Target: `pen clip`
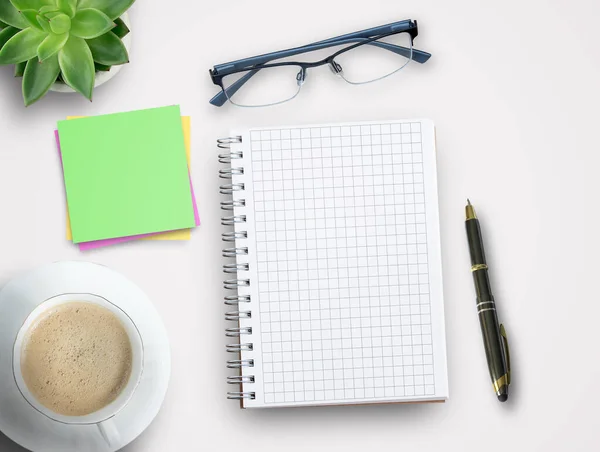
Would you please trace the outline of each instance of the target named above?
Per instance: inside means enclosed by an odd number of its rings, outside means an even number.
[[[507,336],[503,323],[500,326],[500,334],[502,337],[507,365],[507,384],[511,385],[510,384],[511,380],[511,371],[510,354]]]

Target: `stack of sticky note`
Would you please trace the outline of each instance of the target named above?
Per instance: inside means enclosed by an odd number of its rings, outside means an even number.
[[[181,116],[178,105],[144,110],[91,117],[71,117],[59,122],[55,135],[62,163],[67,201],[67,238],[84,250],[92,249],[138,239],[153,240],[190,240],[190,229],[200,224],[190,173],[190,118]]]

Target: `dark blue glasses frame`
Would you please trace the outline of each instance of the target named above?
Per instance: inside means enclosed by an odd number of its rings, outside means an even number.
[[[260,70],[264,68],[286,66],[301,66],[300,83],[304,80],[307,69],[329,64],[334,72],[338,73],[342,70],[334,61],[335,57],[343,53],[363,45],[371,45],[388,50],[402,56],[409,58],[418,63],[424,63],[431,57],[430,53],[411,48],[404,47],[379,41],[381,38],[401,33],[408,33],[413,41],[418,34],[417,20],[405,20],[352,33],[295,48],[261,55],[217,65],[209,72],[213,83],[221,88],[221,91],[210,100],[211,104],[220,107]],[[268,63],[274,60],[345,44],[353,44],[324,59],[314,62],[294,62]],[[226,89],[222,82],[225,76],[241,72],[248,72]]]

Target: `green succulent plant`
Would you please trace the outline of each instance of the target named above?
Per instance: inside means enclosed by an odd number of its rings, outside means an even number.
[[[130,31],[120,17],[136,0],[0,0],[0,65],[15,65],[15,76],[23,78],[22,87],[24,102],[27,107],[44,96],[55,82],[64,82],[91,101],[97,71],[109,71],[112,66],[129,63],[128,53],[121,39]]]

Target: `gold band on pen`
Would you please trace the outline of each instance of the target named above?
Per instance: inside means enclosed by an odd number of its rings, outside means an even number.
[[[473,272],[477,271],[477,270],[488,269],[488,266],[485,264],[476,264],[471,267],[471,271]]]
[[[503,376],[498,379],[493,383],[493,387],[495,392],[498,393],[503,386],[507,386],[509,384],[508,375],[509,374],[504,374]]]
[[[466,217],[467,221],[470,220],[478,218],[476,216],[475,210],[468,199],[468,204],[466,207]]]

